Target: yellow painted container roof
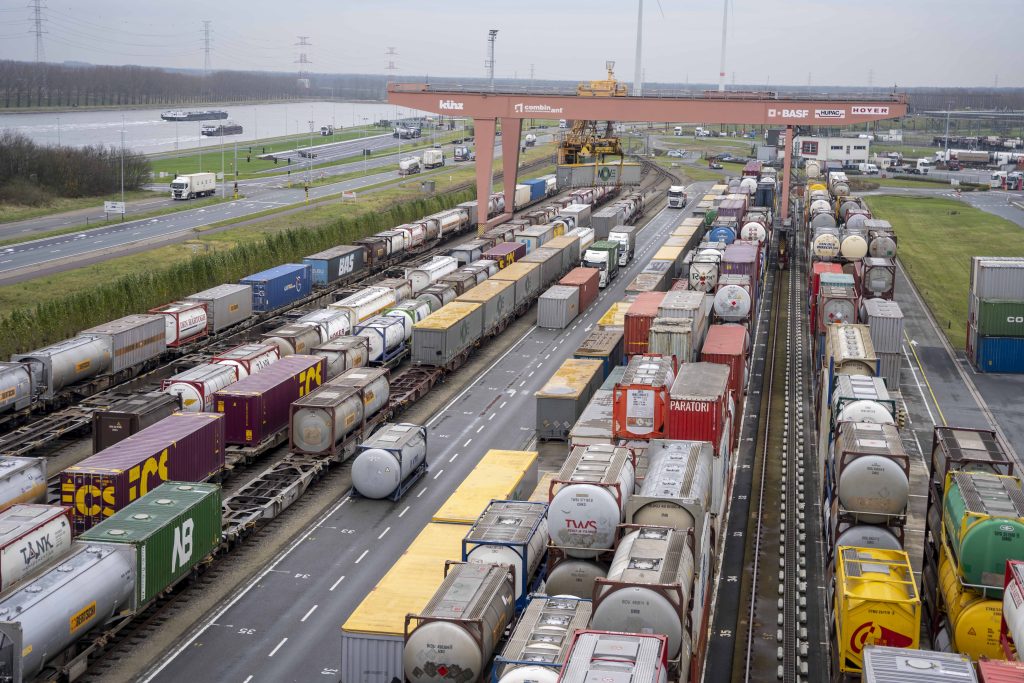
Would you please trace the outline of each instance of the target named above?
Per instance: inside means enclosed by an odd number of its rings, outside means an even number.
[[[632,301],[622,301],[613,303],[597,323],[602,326],[624,326],[626,313],[632,304]]]
[[[550,240],[542,246],[555,249],[562,249],[571,245],[579,241],[579,236],[566,234]]]
[[[689,242],[689,238],[685,236],[677,236],[673,235],[666,239],[662,247],[685,247]]]
[[[682,222],[678,225],[681,227],[699,227],[703,225],[703,219],[696,217],[691,216],[682,220]]]
[[[658,260],[675,261],[683,257],[683,247],[679,246],[662,246],[655,254],[651,260]]]
[[[603,369],[603,361],[571,358],[566,360],[541,389],[535,393],[535,397],[542,398],[577,398]]]
[[[428,523],[382,579],[367,595],[342,626],[343,631],[398,637],[403,638],[405,616],[410,613],[421,613],[444,580],[445,561],[461,559],[461,543],[468,530],[467,526]]]
[[[495,499],[502,500],[513,499],[517,493],[525,476],[533,467],[539,454],[535,451],[517,451],[492,449],[488,451],[468,476],[445,502],[433,517],[431,521],[459,525],[472,525],[491,501]]]
[[[701,201],[710,202],[708,203],[714,202],[715,199],[721,195],[715,194],[707,194],[703,196]]]
[[[718,195],[719,194],[723,194],[728,192],[728,185],[724,184],[714,184],[710,190],[710,193]]]
[[[538,502],[549,503],[549,493],[550,483],[558,476],[558,472],[546,472],[540,477],[537,485],[528,500],[531,502]]]
[[[463,320],[481,306],[475,303],[452,301],[414,325],[414,329],[446,330]]]
[[[697,225],[682,225],[675,228],[672,233],[673,237],[691,238],[697,232],[702,229],[702,223]]]
[[[541,264],[516,262],[498,271],[498,273],[492,276],[491,279],[517,281],[523,278],[533,270],[540,267]]]
[[[505,280],[497,280],[490,278],[482,283],[474,287],[460,296],[456,297],[455,301],[459,302],[482,303],[487,302],[504,291],[515,286],[514,282]]]

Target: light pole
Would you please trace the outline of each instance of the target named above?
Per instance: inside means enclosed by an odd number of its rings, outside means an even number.
[[[58,147],[62,146],[61,145],[61,129],[60,118],[58,115],[57,120],[57,129]]]
[[[947,106],[945,130],[944,145],[945,149],[944,154],[944,161],[948,167],[949,161],[949,134],[950,114],[951,102],[947,102]]]
[[[120,161],[121,169],[121,184],[122,222],[123,222],[125,214],[124,200],[124,158],[125,136],[125,132],[124,128],[125,124],[125,118],[122,114],[121,143],[121,157]]]
[[[203,141],[203,137],[201,133],[201,122],[199,125],[200,129],[200,133],[199,140],[200,143],[199,148],[199,172],[202,172],[202,159]]]
[[[224,146],[222,143],[221,147],[222,167],[222,199],[226,197],[226,182],[225,163]]]

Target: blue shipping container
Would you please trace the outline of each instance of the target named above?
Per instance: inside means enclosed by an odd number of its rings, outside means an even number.
[[[1024,373],[1024,337],[978,337],[977,346],[976,366],[979,372],[1004,373]]]
[[[270,311],[298,300],[311,292],[312,283],[310,264],[286,264],[242,278],[239,283],[252,286],[253,298],[253,311],[258,312]]]
[[[533,201],[543,198],[545,196],[546,184],[544,180],[538,179],[530,179],[522,181],[522,184],[528,185],[530,188],[530,200]]]

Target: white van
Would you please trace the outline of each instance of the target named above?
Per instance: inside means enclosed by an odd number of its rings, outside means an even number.
[[[877,165],[870,163],[858,163],[858,169],[862,174],[869,175],[876,175],[879,173],[879,169]]]
[[[678,126],[674,127],[674,135],[677,136],[682,136],[683,134],[683,130],[682,126]]]

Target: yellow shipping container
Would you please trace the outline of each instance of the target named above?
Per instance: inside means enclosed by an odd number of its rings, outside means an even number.
[[[675,262],[680,261],[684,255],[682,247],[676,247],[662,246],[655,254],[652,258],[652,260],[662,260]]]
[[[840,671],[851,673],[861,673],[864,647],[871,644],[905,648],[919,647],[921,603],[907,552],[869,548],[841,547],[837,550],[835,599],[833,607],[838,641],[835,645]]]
[[[459,323],[475,311],[480,308],[479,304],[453,301],[439,309],[414,325],[414,329],[446,330]]]
[[[689,238],[685,237],[679,237],[673,235],[666,239],[664,243],[663,242],[663,247],[675,247],[684,248],[688,246],[689,242]]]
[[[723,195],[711,193],[702,196],[701,202],[713,203],[718,197]]]
[[[516,281],[522,278],[532,271],[540,267],[540,265],[535,263],[526,263],[516,262],[502,269],[496,274],[490,277],[493,279]]]
[[[566,360],[541,389],[535,393],[535,397],[542,398],[566,398],[577,397],[582,393],[595,381],[595,377],[603,373],[603,362],[599,360],[591,360],[570,358]]]
[[[433,522],[460,525],[472,525],[492,500],[521,500],[526,498],[536,486],[537,474],[536,460],[539,454],[535,451],[516,451],[492,449],[488,451],[468,476],[446,501],[432,518]]]
[[[562,236],[565,234],[566,223],[563,221],[555,221],[551,223],[553,229],[552,232],[552,237],[555,238]]]
[[[625,316],[631,305],[633,297],[629,297],[631,299],[613,303],[606,312],[600,319],[598,323],[598,327],[624,327],[625,323]]]
[[[506,280],[497,280],[492,277],[455,298],[455,302],[482,303],[486,303],[496,296],[509,289],[514,287],[514,283]]]
[[[563,235],[555,238],[544,244],[544,247],[560,250],[570,246],[579,241],[579,236],[575,234],[569,235],[564,233]]]
[[[528,500],[531,502],[538,502],[549,503],[549,498],[550,483],[557,477],[558,472],[545,472],[540,478],[537,485],[531,494]]]
[[[365,597],[342,626],[343,650],[347,640],[358,640],[358,634],[366,634],[375,639],[396,640],[399,663],[404,634],[405,615],[422,612],[444,579],[446,561],[457,561],[461,559],[462,542],[468,528],[462,526],[428,523],[379,582]],[[355,680],[363,680],[364,671],[357,671]],[[372,657],[362,665],[378,665]],[[352,661],[345,666],[358,666]]]
[[[999,641],[1002,616],[1002,600],[987,599],[980,593],[963,586],[957,574],[954,564],[950,562],[945,544],[942,545],[939,569],[939,577],[940,589],[950,627],[951,645],[953,650],[977,660],[983,656],[992,659],[1006,659]]]
[[[684,218],[676,229],[683,228],[699,228],[703,226],[703,222],[702,219],[696,217],[690,216],[691,217]]]
[[[717,195],[722,195],[728,192],[728,185],[724,184],[715,184],[709,191],[710,194]]]

